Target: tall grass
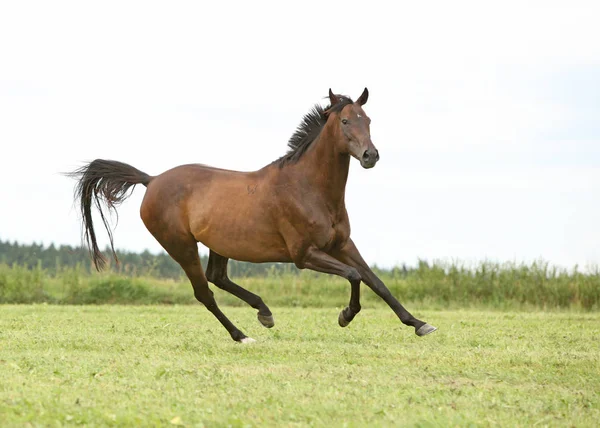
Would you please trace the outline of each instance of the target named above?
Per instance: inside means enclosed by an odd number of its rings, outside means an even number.
[[[518,264],[481,263],[471,267],[465,265],[437,263],[430,265],[422,261],[417,268],[407,272],[399,269],[381,273],[381,278],[400,301],[434,307],[486,307],[502,309],[526,308],[600,310],[600,272],[597,268],[584,272],[576,268],[569,271],[552,267],[548,263]],[[62,304],[196,304],[189,281],[183,276],[177,280],[158,279],[148,276],[131,277],[112,273],[90,274],[83,268],[65,268],[52,275],[39,265],[33,269],[0,264],[0,303],[37,303],[44,302]],[[267,304],[277,306],[337,307],[347,304],[350,295],[349,284],[343,279],[303,270],[300,274],[272,272],[263,277],[234,278],[240,285],[262,296]],[[240,306],[246,304],[213,286],[219,304]],[[384,304],[364,285],[361,300],[364,307]]]

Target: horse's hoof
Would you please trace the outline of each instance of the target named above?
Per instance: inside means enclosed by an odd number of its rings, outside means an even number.
[[[265,315],[258,314],[257,317],[259,321],[264,327],[271,328],[274,326],[274,319],[272,315],[267,316]]]
[[[244,337],[246,338],[242,338],[239,342],[244,344],[248,344],[255,343],[256,341],[255,339],[248,337]]]
[[[437,330],[437,328],[433,326],[426,323],[425,324],[420,327],[420,328],[416,330],[416,335],[419,336],[424,336],[429,334]]]
[[[345,318],[342,310],[339,315],[338,318],[338,322],[340,326],[341,327],[345,327],[349,325],[350,321],[347,321]]]

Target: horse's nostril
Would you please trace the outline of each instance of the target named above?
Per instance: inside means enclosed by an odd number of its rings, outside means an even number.
[[[365,162],[369,162],[374,160],[375,162],[379,160],[379,154],[377,150],[373,150],[365,150],[365,151],[362,156],[362,160]]]

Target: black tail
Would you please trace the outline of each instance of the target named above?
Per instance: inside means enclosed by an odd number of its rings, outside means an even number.
[[[112,232],[101,205],[102,200],[108,208],[116,213],[116,207],[128,197],[137,183],[147,186],[153,177],[127,164],[116,161],[97,159],[67,175],[78,180],[75,190],[75,201],[79,200],[84,229],[83,237],[86,242],[96,269],[100,270],[105,266],[106,260],[98,246],[92,218],[92,202],[97,208],[108,233],[113,257],[118,262],[114,247]]]

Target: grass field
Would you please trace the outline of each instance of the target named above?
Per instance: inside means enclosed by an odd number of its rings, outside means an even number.
[[[534,309],[543,310],[568,309],[588,311],[600,311],[600,270],[596,267],[582,271],[575,267],[569,271],[555,269],[544,263],[534,263],[530,265],[506,263],[502,264],[483,262],[470,268],[458,264],[450,265],[421,263],[417,269],[404,274],[398,269],[380,272],[381,279],[402,302],[421,307],[444,309],[469,307],[483,309],[526,310]],[[90,274],[79,268],[66,268],[54,273],[40,267],[32,269],[16,265],[10,266],[0,263],[0,303],[103,304],[197,304],[188,279],[183,276],[177,280],[143,276],[130,276],[108,272]],[[284,307],[333,307],[347,302],[349,297],[349,282],[342,278],[304,270],[305,272],[234,278],[240,285],[263,297],[268,305]],[[365,286],[361,296],[363,307],[385,307],[383,301]],[[213,287],[219,304],[235,306],[246,305],[234,296]]]
[[[122,426],[307,426],[465,426],[597,426],[600,416],[600,313],[563,312],[422,311],[412,308],[414,313],[441,329],[425,338],[417,338],[411,328],[403,328],[388,308],[364,309],[347,329],[337,327],[338,308],[272,308],[277,322],[273,330],[260,327],[251,308],[224,307],[225,312],[245,332],[259,341],[247,346],[233,342],[215,319],[200,305],[170,306],[94,306],[0,305],[0,416],[3,426],[117,425]]]

